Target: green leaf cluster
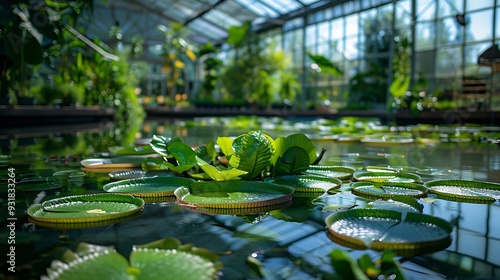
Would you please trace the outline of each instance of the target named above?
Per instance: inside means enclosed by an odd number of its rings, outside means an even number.
[[[133,246],[132,251],[128,260],[111,246],[104,246],[81,243],[75,251],[67,250],[60,260],[53,261],[47,270],[47,274],[40,279],[160,279],[168,275],[174,279],[216,279],[218,271],[222,270],[222,263],[219,262],[216,254],[203,248],[194,247],[190,244],[183,244],[175,238],[166,238],[146,244]]]
[[[356,261],[350,257],[350,256],[346,251],[339,249],[335,249],[330,254],[331,263],[340,279],[353,279],[358,280],[381,279],[406,279],[405,275],[403,274],[399,263],[395,258],[395,254],[390,251],[384,251],[380,259],[375,261],[367,254],[364,255]]]
[[[259,130],[245,133],[234,138],[226,137],[219,137],[216,141],[218,148],[217,151],[214,141],[194,149],[184,143],[178,137],[172,138],[155,135],[150,144],[153,150],[163,157],[164,162],[151,162],[143,167],[158,169],[165,167],[170,171],[182,176],[189,176],[196,179],[222,181],[243,179],[248,180],[257,180],[269,175],[275,177],[285,175],[296,175],[307,171],[310,165],[321,160],[321,155],[317,158],[315,144],[305,135],[300,133],[274,139]]]

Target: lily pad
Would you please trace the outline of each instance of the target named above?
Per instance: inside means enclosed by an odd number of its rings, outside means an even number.
[[[82,279],[164,279],[167,274],[169,279],[202,280],[216,279],[222,265],[218,260],[218,256],[214,253],[205,249],[194,247],[190,244],[182,245],[177,239],[168,238],[141,245],[134,246],[128,260],[111,246],[104,246],[82,243],[78,247],[74,252],[68,250],[61,259],[53,261],[47,271],[47,275],[40,278],[45,280],[68,279],[75,280]]]
[[[183,205],[193,207],[222,208],[243,208],[260,207],[284,203],[290,201],[294,190],[292,187],[265,182],[255,181],[244,181],[238,180],[236,181],[217,181],[199,182],[193,183],[189,189],[185,187],[180,187],[174,192],[178,202]]]
[[[337,178],[331,178],[323,176],[309,175],[288,175],[272,179],[268,182],[271,182],[277,184],[289,186],[295,189],[294,195],[298,193],[307,193],[322,194],[330,190],[339,188],[343,182]]]
[[[354,209],[332,214],[328,216],[325,220],[331,239],[335,242],[351,248],[360,249],[370,249],[378,251],[391,250],[400,255],[407,256],[422,254],[443,250],[451,244],[451,239],[452,225],[443,219],[423,214],[410,212],[404,213],[390,210],[370,209]]]
[[[109,175],[110,179],[115,180],[121,180],[130,179],[141,178],[145,176],[146,175],[146,171],[142,170],[118,170],[116,171],[111,172],[107,175]]]
[[[351,167],[343,166],[318,166],[310,165],[306,173],[311,173],[334,178],[337,178],[341,180],[349,180],[352,176],[355,171],[355,169]]]
[[[449,200],[462,202],[483,203],[492,203],[500,199],[500,184],[496,183],[480,181],[466,180],[454,179],[452,180],[435,180],[427,182],[424,185],[429,188],[429,192],[438,195],[438,198]]]
[[[194,179],[182,177],[145,177],[143,178],[139,178],[123,180],[106,184],[102,187],[104,191],[112,193],[126,193],[131,194],[137,197],[152,197],[173,196],[175,190],[179,187],[183,186],[187,187],[194,183]]]
[[[375,172],[363,170],[358,170],[353,174],[353,178],[357,181],[363,181],[376,182],[374,183],[381,182],[397,182],[416,183],[421,181],[421,177],[417,175],[412,173],[400,172]]]
[[[80,229],[100,227],[120,223],[127,221],[132,220],[142,215],[144,213],[141,211],[136,213],[122,217],[112,219],[96,221],[97,222],[74,222],[70,223],[52,222],[47,222],[36,220],[28,216],[28,221],[38,226],[55,229],[63,230]]]
[[[123,157],[105,158],[93,158],[85,159],[80,162],[82,166],[88,169],[94,169],[104,168],[102,169],[111,168],[115,169],[118,168],[129,168],[140,167],[145,158],[138,156],[137,157],[133,156],[121,156]]]
[[[417,198],[426,197],[428,190],[425,186],[418,184],[414,183],[394,182],[383,182],[379,183],[369,182],[356,182],[352,184],[352,193],[356,195],[364,197],[373,199],[382,198],[392,198],[396,196],[407,196]]]
[[[134,214],[143,210],[144,204],[143,200],[129,195],[113,194],[102,194],[81,195],[71,196],[54,199],[46,201],[41,204],[35,204],[29,207],[27,212],[31,219],[35,221],[54,223],[90,223],[121,218]]]
[[[282,203],[264,206],[260,207],[240,208],[224,208],[202,207],[197,207],[192,209],[192,211],[199,213],[211,215],[230,215],[234,216],[253,215],[258,215],[267,213],[267,212],[289,208],[294,202],[290,201]],[[295,196],[294,199],[295,201]]]
[[[412,136],[404,135],[391,135],[385,134],[381,135],[377,134],[378,135],[372,135],[362,138],[360,141],[365,144],[375,145],[380,146],[384,146],[388,145],[389,146],[394,145],[411,144],[415,141],[414,140]]]
[[[379,199],[375,201],[369,203],[371,209],[379,209],[392,210],[402,212],[406,212],[410,211],[418,213],[422,213],[423,209],[423,205],[417,202],[417,199],[406,196],[396,196],[389,199]]]
[[[22,180],[16,183],[16,191],[35,192],[50,190],[58,189],[62,187],[60,184],[56,184],[49,182],[48,182],[46,178],[34,178],[36,179],[32,179]],[[7,187],[7,183],[4,183],[0,185],[1,192],[5,192],[6,193],[8,189]]]

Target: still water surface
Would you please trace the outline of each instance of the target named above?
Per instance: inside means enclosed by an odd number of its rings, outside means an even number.
[[[36,192],[17,191],[16,196],[16,274],[2,274],[15,279],[37,279],[45,273],[45,269],[67,249],[73,249],[81,242],[103,245],[112,245],[126,257],[134,244],[144,244],[161,238],[172,237],[218,253],[224,266],[220,279],[257,279],[247,267],[247,257],[254,256],[263,263],[267,279],[329,279],[333,271],[328,254],[335,248],[346,249],[356,259],[367,253],[375,259],[380,254],[373,251],[358,251],[333,243],[326,234],[324,220],[331,212],[321,211],[307,198],[295,199],[290,211],[275,210],[256,215],[239,216],[198,213],[181,207],[174,202],[166,202],[147,204],[142,215],[134,219],[111,225],[82,229],[54,229],[38,226],[29,222],[25,211],[31,204],[62,196],[102,192],[102,186],[111,181],[107,172],[85,171],[85,176],[64,183],[61,189]],[[244,128],[232,129],[225,127],[187,127],[183,121],[146,121],[142,127],[121,132],[111,124],[100,124],[49,129],[45,131],[24,130],[6,131],[0,140],[3,155],[11,155],[10,159],[2,159],[2,179],[6,175],[8,167],[15,167],[17,180],[44,178],[60,170],[81,170],[80,160],[105,152],[111,146],[134,143],[136,139],[150,138],[156,133],[169,137],[178,136],[186,143],[193,146],[205,144],[219,136],[236,136],[249,130]],[[425,213],[453,222],[452,243],[446,250],[421,256],[399,258],[408,279],[499,279],[500,272],[500,203],[486,204],[461,203],[442,200],[423,202]],[[330,140],[317,140],[317,149],[325,148],[326,152],[321,164],[342,165],[358,168],[369,165],[398,166],[441,171],[443,174],[422,174],[423,181],[438,178],[456,178],[500,182],[500,148],[499,144],[455,143],[436,143],[383,146]],[[356,198],[352,195],[324,195],[320,200],[323,204],[340,204],[351,205]],[[263,130],[273,138],[307,130],[295,131]],[[8,232],[4,223],[1,230],[1,245],[5,249]],[[2,209],[8,209],[4,193],[1,200]],[[6,263],[6,253],[2,248],[2,266]],[[2,210],[1,217],[4,222],[7,218],[7,210]]]

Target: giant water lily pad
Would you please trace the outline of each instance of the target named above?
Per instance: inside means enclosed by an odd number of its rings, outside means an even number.
[[[135,245],[128,260],[111,246],[107,247],[93,244],[81,243],[74,252],[68,250],[61,259],[53,261],[47,270],[47,274],[40,279],[46,280],[60,280],[69,279],[73,280],[86,279],[165,279],[203,280],[215,279],[222,266],[216,254],[205,249],[194,247],[189,244],[183,245],[176,239],[167,238],[142,245]]]
[[[254,181],[244,181],[239,180],[235,181],[219,181],[197,182],[192,184],[190,188],[180,187],[174,191],[178,202],[186,206],[195,207],[222,208],[242,208],[261,207],[270,205],[274,205],[287,202],[291,200],[294,189],[288,186],[280,185],[266,182]]]
[[[500,184],[496,183],[480,181],[466,180],[455,179],[451,180],[435,180],[427,182],[424,185],[429,188],[429,192],[438,195],[438,198],[462,202],[483,203],[492,203],[500,199]]]
[[[131,194],[137,197],[150,197],[173,196],[176,189],[182,186],[187,187],[194,183],[194,179],[182,177],[146,177],[142,178],[139,178],[123,180],[106,184],[102,187],[106,192],[115,193],[126,193]]]
[[[411,144],[415,141],[411,135],[399,135],[379,134],[375,134],[373,135],[367,136],[361,139],[361,142],[367,144],[380,146],[393,145]]]
[[[363,170],[358,170],[353,174],[353,178],[357,181],[363,181],[376,182],[374,183],[381,182],[397,182],[416,183],[421,181],[421,177],[417,175],[412,173],[400,172],[375,172]]]
[[[331,178],[323,176],[309,175],[288,175],[275,178],[269,181],[281,185],[286,185],[295,188],[294,196],[298,193],[303,193],[322,194],[330,190],[339,188],[343,182],[339,179],[335,178]]]
[[[356,182],[352,184],[352,193],[356,195],[372,199],[383,198],[391,198],[397,196],[407,196],[417,198],[426,197],[428,190],[425,186],[418,184],[414,183],[394,182],[382,182],[378,183],[370,182]]]
[[[122,157],[106,158],[93,158],[85,159],[80,162],[82,166],[83,166],[87,169],[110,169],[129,168],[140,167],[145,158],[138,156],[120,156]]]
[[[112,220],[132,215],[143,210],[144,204],[143,200],[129,195],[113,194],[92,194],[90,195],[80,195],[58,198],[46,201],[41,204],[36,204],[29,207],[28,214],[33,221],[52,223],[93,223],[101,221]]]
[[[307,171],[305,172],[308,173],[316,174],[320,175],[335,178],[337,178],[341,180],[346,180],[350,179],[355,171],[355,169],[351,167],[343,166],[317,166],[311,165]]]
[[[34,179],[29,179],[18,181],[16,181],[15,185],[16,191],[35,192],[51,190],[58,189],[62,187],[61,185],[50,182],[47,181],[47,178],[32,178]],[[7,193],[8,189],[8,184],[12,184],[11,181],[4,183],[0,184],[0,192]]]
[[[448,222],[442,219],[428,215],[411,212],[404,213],[390,210],[370,209],[354,209],[332,214],[328,216],[325,220],[331,239],[335,242],[351,248],[360,249],[372,249],[378,251],[391,250],[403,256],[415,255],[443,250],[451,244],[451,239],[450,234],[452,230],[452,225]]]

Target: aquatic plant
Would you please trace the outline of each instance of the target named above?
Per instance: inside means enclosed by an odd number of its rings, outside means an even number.
[[[165,166],[169,171],[181,176],[188,176],[198,179],[221,181],[242,179],[249,180],[263,179],[268,174],[273,177],[300,174],[308,170],[311,164],[316,164],[321,160],[324,150],[318,156],[314,143],[305,135],[300,133],[274,139],[259,130],[245,133],[234,138],[226,137],[218,137],[216,142],[219,150],[218,152],[213,142],[195,149],[185,144],[177,137],[171,138],[155,135],[150,144],[153,149],[164,158],[164,163],[156,163]]]
[[[141,245],[134,245],[128,260],[111,246],[104,246],[82,243],[73,251],[67,250],[60,260],[53,260],[49,269],[47,267],[47,274],[40,278],[46,280],[61,279],[161,279],[167,275],[173,279],[194,279],[198,280],[205,279],[216,279],[222,267],[216,254],[203,248],[194,247],[190,244],[183,244],[175,238],[166,238]]]

